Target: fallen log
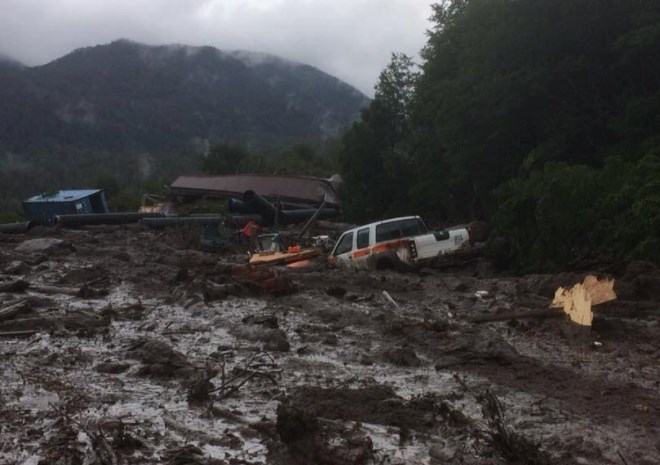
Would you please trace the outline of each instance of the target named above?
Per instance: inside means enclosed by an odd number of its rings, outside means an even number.
[[[555,309],[544,309],[540,310],[534,310],[523,312],[521,311],[487,315],[475,317],[468,319],[469,322],[476,323],[506,321],[518,319],[537,318],[541,319],[546,318],[560,318],[564,316],[564,313]]]
[[[23,312],[31,310],[31,305],[27,299],[23,299],[19,301],[0,310],[0,321],[6,320],[10,319],[19,314]]]
[[[46,317],[42,316],[9,320],[0,323],[0,331],[16,331],[39,330],[64,329],[72,331],[81,330],[87,330],[107,327],[111,322],[110,318],[104,317],[101,318],[80,312],[60,317]]]
[[[76,288],[63,287],[44,285],[40,285],[36,286],[32,286],[31,289],[33,291],[45,294],[63,294],[73,296],[78,296],[80,289]]]
[[[605,318],[609,317],[616,318],[641,319],[651,317],[660,317],[660,303],[651,301],[611,301],[594,308],[594,313],[596,317]],[[530,319],[559,318],[565,315],[560,309],[536,309],[524,311],[519,310],[511,312],[485,315],[469,318],[467,321],[474,323],[481,323],[507,321],[519,319]]]
[[[38,331],[36,330],[26,330],[22,331],[16,331],[0,332],[0,338],[5,337],[25,337],[33,335],[38,333]]]
[[[79,288],[63,287],[44,285],[32,286],[29,290],[45,294],[55,295],[60,294],[87,299],[102,297],[108,294],[108,289],[98,289],[92,288],[86,284]]]

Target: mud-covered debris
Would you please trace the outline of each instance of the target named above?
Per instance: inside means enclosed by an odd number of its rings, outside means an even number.
[[[455,456],[456,452],[453,448],[449,446],[444,442],[433,444],[429,449],[429,455],[431,459],[431,464],[439,463],[443,464],[446,463],[450,463]]]
[[[289,404],[302,409],[317,417],[328,419],[352,421],[400,427],[418,431],[425,431],[435,426],[435,417],[440,414],[440,403],[432,396],[415,397],[410,400],[406,400],[395,394],[391,386],[373,385],[357,389],[339,388],[324,388],[312,386],[305,386],[293,389],[288,398]]]
[[[289,278],[282,276],[276,276],[265,280],[260,283],[260,287],[265,294],[269,294],[275,296],[281,296],[293,293],[296,289]]]
[[[384,291],[383,289],[382,294],[385,298],[393,307],[397,308],[401,307],[399,305],[385,289]]]
[[[59,256],[70,254],[75,251],[74,246],[65,240],[53,238],[45,237],[43,238],[29,239],[18,245],[15,250],[20,253],[27,254],[43,254]]]
[[[337,346],[339,341],[339,340],[336,334],[328,334],[321,340],[322,344],[333,346]]]
[[[627,265],[625,272],[621,280],[618,280],[615,285],[615,290],[617,294],[621,299],[634,300],[651,300],[656,301],[660,300],[660,271],[654,264],[647,261],[634,261]]]
[[[165,452],[166,465],[227,465],[226,461],[209,457],[198,447],[189,444],[180,448],[170,449]]]
[[[108,315],[117,320],[121,320],[136,321],[141,320],[147,315],[147,308],[143,305],[141,301],[120,307],[114,307],[110,304],[101,311],[101,315]]]
[[[345,288],[341,287],[331,287],[326,290],[326,294],[333,297],[342,298],[346,295],[347,291]]]
[[[550,465],[552,462],[549,454],[545,451],[541,449],[540,443],[532,441],[523,435],[513,431],[509,427],[506,422],[503,406],[497,397],[489,391],[477,398],[482,406],[483,417],[487,419],[490,430],[487,434],[488,443],[505,459],[507,463],[517,463],[523,465]]]
[[[277,329],[279,325],[277,316],[273,315],[249,315],[242,319],[242,323],[247,324],[256,325],[260,325],[268,328]]]
[[[140,339],[129,348],[127,355],[144,363],[137,374],[143,376],[149,376],[169,378],[174,377],[185,377],[194,373],[194,368],[186,356],[182,353],[174,349],[166,342],[153,338],[146,337]]]
[[[409,367],[418,367],[422,365],[422,362],[419,358],[414,350],[411,347],[405,346],[404,347],[389,349],[383,352],[383,356],[386,361],[398,366]]]
[[[279,329],[273,331],[269,333],[269,336],[264,345],[264,350],[268,351],[287,352],[290,350],[290,344],[284,331]]]
[[[314,463],[325,465],[363,465],[368,463],[373,456],[373,443],[371,439],[358,425],[350,426],[339,423],[325,421],[312,411],[300,407],[284,401],[277,406],[277,432],[287,448],[289,455],[289,463],[299,465]]]
[[[102,362],[96,365],[96,371],[100,373],[113,374],[118,374],[122,373],[126,371],[130,368],[130,364],[123,362],[114,361],[116,362]]]
[[[196,370],[195,374],[190,379],[186,381],[187,397],[188,402],[192,404],[198,404],[209,401],[211,398],[211,394],[215,387],[211,381],[219,372],[219,370],[208,364],[204,369]]]
[[[0,309],[0,321],[11,319],[22,313],[30,312],[32,308],[30,303],[28,299],[23,299],[19,301]]]
[[[234,326],[230,329],[230,333],[236,337],[253,341],[262,342],[264,345],[264,350],[271,351],[286,352],[290,350],[290,344],[288,340],[286,332],[281,329],[275,329],[263,326],[261,325],[242,324]]]
[[[16,318],[0,322],[0,331],[46,330],[65,330],[92,333],[107,329],[112,320],[107,316],[100,317],[81,310],[69,312],[69,313],[63,316],[54,316],[46,315],[27,318]]]
[[[25,291],[30,285],[28,281],[21,279],[8,282],[0,282],[0,292],[13,293],[21,293]]]
[[[30,266],[23,261],[15,260],[5,265],[2,269],[2,274],[13,275],[24,275],[30,270]]]
[[[467,285],[463,278],[452,276],[442,277],[442,282],[449,291],[458,292],[466,292],[469,288],[468,283]]]
[[[107,296],[109,293],[108,289],[103,289],[93,288],[87,285],[82,285],[77,293],[77,296],[84,299],[92,299]]]
[[[248,266],[233,266],[224,271],[229,273],[234,281],[239,283],[262,294],[269,294],[275,296],[280,296],[293,293],[296,289],[291,280],[288,276],[281,275],[271,268],[252,268]]]
[[[241,284],[230,282],[228,283],[218,284],[208,280],[201,286],[202,295],[206,303],[219,300],[223,300],[230,296],[240,296],[246,293]]]

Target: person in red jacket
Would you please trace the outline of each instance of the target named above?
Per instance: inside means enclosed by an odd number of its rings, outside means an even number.
[[[258,231],[260,227],[257,223],[253,221],[249,221],[242,229],[243,234],[247,237],[249,246],[249,252],[252,254],[258,250],[259,246],[258,237],[257,238]]]

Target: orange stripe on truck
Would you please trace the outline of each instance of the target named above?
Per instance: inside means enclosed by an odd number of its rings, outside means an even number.
[[[353,258],[357,258],[365,256],[370,254],[371,250],[368,246],[367,248],[359,249],[353,252],[353,255],[352,253]]]
[[[374,254],[379,253],[385,252],[389,250],[398,249],[398,248],[407,247],[408,243],[404,240],[396,240],[394,241],[377,244],[373,246],[372,250]]]

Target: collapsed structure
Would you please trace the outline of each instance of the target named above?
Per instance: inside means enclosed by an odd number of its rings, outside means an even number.
[[[171,194],[179,201],[184,202],[192,198],[206,197],[228,198],[228,211],[238,224],[252,220],[264,225],[283,225],[303,222],[313,217],[316,220],[333,218],[340,214],[338,189],[342,179],[337,174],[329,179],[299,176],[253,175],[224,175],[222,176],[180,176],[170,187]]]

